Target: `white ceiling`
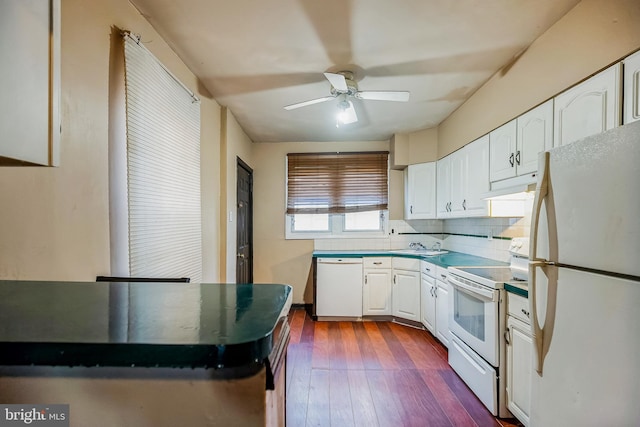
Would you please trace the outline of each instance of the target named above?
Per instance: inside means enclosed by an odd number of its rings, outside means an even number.
[[[459,106],[496,71],[505,72],[531,43],[580,1],[578,0],[186,0],[131,0],[201,81],[219,103],[229,108],[250,138],[255,142],[303,141],[386,140],[394,133],[415,131],[437,125]],[[412,92],[408,103],[353,100],[359,119],[356,123],[335,128],[338,99],[286,112],[282,106],[329,95],[330,85],[321,73],[353,70],[360,90],[403,90]]]

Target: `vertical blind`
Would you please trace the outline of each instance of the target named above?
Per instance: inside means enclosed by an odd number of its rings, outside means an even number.
[[[190,277],[192,282],[200,282],[202,275],[200,175],[200,101],[189,91],[131,34],[124,33],[127,148],[127,173],[129,244],[129,274],[134,277]]]
[[[287,214],[318,213],[341,213],[358,212],[387,209],[388,203],[388,152],[360,152],[356,153],[291,153],[287,155]]]

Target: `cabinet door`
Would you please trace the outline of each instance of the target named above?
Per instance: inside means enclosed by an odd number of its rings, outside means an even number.
[[[438,280],[436,282],[437,286],[436,290],[436,336],[447,348],[449,345],[449,291],[449,284]]]
[[[435,326],[436,324],[436,312],[435,283],[435,279],[426,275],[422,275],[421,286],[421,322],[432,334],[436,334]]]
[[[391,269],[366,269],[365,273],[363,291],[363,315],[391,315]]]
[[[445,218],[450,216],[449,208],[451,199],[450,197],[451,193],[451,156],[449,155],[437,161],[437,192],[436,196],[437,202],[437,218]]]
[[[489,133],[490,143],[490,181],[493,182],[516,176],[516,120],[511,121]]]
[[[0,55],[3,59],[0,69],[0,126],[2,133],[0,140],[0,165],[16,166],[24,163],[49,166],[57,166],[59,162],[59,136],[60,132],[59,117],[60,59],[60,0],[43,1],[4,0],[0,2]]]
[[[512,316],[508,316],[507,323],[507,333],[509,338],[507,346],[507,408],[524,424],[528,426],[529,422],[532,366],[532,357],[533,345],[529,325],[516,319]]]
[[[451,154],[450,166],[451,168],[451,198],[449,209],[451,216],[459,217],[464,215],[465,196],[467,191],[466,186],[467,182],[466,181],[467,157],[463,151],[466,147],[463,148]]]
[[[554,100],[554,146],[561,146],[592,135],[600,133],[618,126],[620,122],[620,64],[618,63],[559,95]]]
[[[393,275],[393,288],[392,299],[393,315],[397,317],[420,322],[420,273],[416,271],[398,270],[394,270]]]
[[[490,190],[489,173],[489,136],[486,135],[465,146],[462,152],[465,156],[463,173],[464,187],[463,209],[465,217],[476,216],[486,216],[488,213],[489,202],[481,197]]]
[[[431,219],[436,217],[436,163],[433,162],[411,165],[407,166],[407,180],[406,184],[405,197],[407,201],[405,209],[405,219]]]
[[[623,63],[624,69],[624,123],[630,123],[634,121],[640,120],[640,52],[636,52],[636,53],[624,59]]]
[[[515,159],[517,170],[517,175],[521,175],[536,172],[538,164],[538,154],[543,151],[553,148],[553,100],[549,100],[517,118],[517,139]]]

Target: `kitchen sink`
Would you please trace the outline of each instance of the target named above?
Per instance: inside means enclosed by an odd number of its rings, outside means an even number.
[[[428,256],[433,256],[440,255],[448,253],[448,251],[440,250],[440,251],[420,249],[404,249],[400,250],[391,250],[390,253],[405,254],[417,255]]]

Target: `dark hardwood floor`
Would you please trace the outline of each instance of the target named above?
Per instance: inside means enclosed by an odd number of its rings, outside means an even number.
[[[291,311],[291,340],[288,350],[287,373],[287,427],[314,426],[332,426],[337,427],[360,426],[373,427],[426,426],[519,426],[516,420],[496,420],[447,364],[447,350],[428,332],[388,322],[313,322],[302,308]]]

